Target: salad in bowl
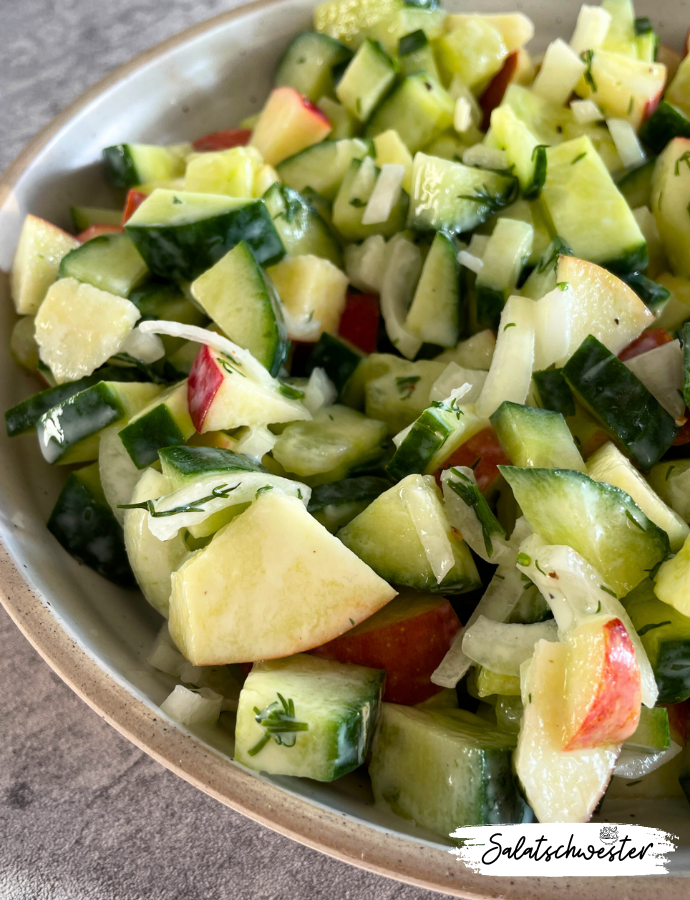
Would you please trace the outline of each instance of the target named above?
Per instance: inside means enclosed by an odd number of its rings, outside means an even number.
[[[690,60],[660,45],[651,21],[636,17],[630,0],[582,7],[574,33],[553,41],[539,58],[528,51],[535,29],[524,14],[448,14],[431,0],[328,0],[315,9],[313,30],[294,35],[276,68],[273,88],[259,115],[185,144],[121,144],[103,149],[104,174],[122,198],[117,209],[72,206],[73,235],[31,214],[24,220],[10,277],[16,322],[10,338],[14,359],[42,382],[40,390],[5,412],[9,437],[34,434],[47,465],[67,467],[47,528],[67,552],[116,584],[137,588],[163,618],[148,663],[178,682],[160,710],[185,728],[231,730],[237,763],[259,772],[329,782],[366,766],[376,804],[443,838],[468,825],[587,821],[605,797],[689,796],[690,586]]]

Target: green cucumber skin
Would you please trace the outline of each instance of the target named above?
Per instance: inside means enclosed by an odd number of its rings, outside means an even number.
[[[33,431],[36,427],[40,418],[50,410],[82,391],[104,381],[143,382],[148,380],[138,369],[115,366],[107,366],[84,378],[40,391],[6,411],[5,416],[7,433],[10,438]]]
[[[683,327],[683,397],[687,407],[690,402],[690,323],[686,323]]]
[[[317,44],[321,45],[321,62],[318,69],[327,68],[332,72],[335,67],[343,64],[347,65],[354,54],[348,47],[335,39],[319,32],[304,31],[297,34],[292,40],[280,58],[275,72],[274,81],[275,87],[288,86],[294,88],[307,97],[311,102],[316,103],[324,94],[319,89],[322,78],[316,77],[314,85],[308,86],[297,67],[311,62],[309,55],[318,53]],[[332,95],[333,87],[333,74],[329,79],[326,75],[327,86],[326,95]],[[319,77],[324,74],[320,70]]]
[[[385,468],[388,475],[395,481],[399,481],[411,474],[423,474],[430,461],[452,433],[452,428],[437,414],[435,409],[429,408],[415,422],[411,430],[397,449],[391,460]]]
[[[651,581],[646,581],[624,598],[623,603],[638,633],[652,666],[659,691],[658,703],[670,704],[682,702],[690,697],[690,619],[656,598]]]
[[[579,400],[625,448],[644,471],[649,471],[671,446],[678,432],[674,420],[632,372],[598,340],[590,334],[563,368],[564,377]]]
[[[317,486],[313,489],[307,510],[312,514],[328,506],[346,504],[362,500],[373,500],[391,487],[390,481],[384,478],[373,476],[363,476],[332,482],[328,482]]]
[[[606,269],[622,278],[630,274],[646,270],[649,262],[648,251],[646,242],[637,247],[633,248],[618,258],[600,263],[601,267]]]
[[[152,272],[162,277],[189,281],[193,281],[217,262],[230,250],[243,240],[247,242],[261,265],[270,266],[280,261],[285,254],[285,250],[268,211],[262,200],[257,200],[240,207],[194,222],[175,225],[128,225],[124,227]]]
[[[119,432],[122,442],[134,463],[138,469],[143,469],[157,461],[160,449],[177,445],[184,444],[188,438],[181,430],[165,404],[161,403],[145,415],[132,422]]]
[[[622,278],[635,292],[650,310],[658,316],[668,300],[670,296],[670,291],[666,288],[639,272],[635,272]]]
[[[128,145],[121,144],[105,148],[102,152],[106,178],[112,186],[122,189],[127,189],[139,185],[141,181]]]
[[[99,289],[125,298],[145,280],[148,274],[146,267],[131,239],[126,234],[115,233],[97,236],[68,253],[61,261],[58,273],[58,279],[71,277],[81,282],[90,284]]]
[[[226,449],[207,447],[168,446],[158,451],[164,475],[174,481],[193,481],[208,475],[232,471],[242,471],[262,473],[269,473],[264,466],[244,455]]]
[[[72,220],[74,231],[78,234],[95,225],[121,225],[122,221],[123,215],[121,210],[104,209],[84,206],[70,206],[70,215]]]
[[[498,330],[500,319],[506,299],[505,295],[502,291],[483,285],[479,285],[475,283],[475,295],[477,324],[482,328],[489,328],[496,332]]]
[[[623,195],[632,209],[650,205],[651,181],[656,163],[656,156],[639,165],[626,170],[616,180],[617,187]]]
[[[678,108],[666,100],[662,100],[655,111],[643,124],[639,133],[641,140],[656,154],[661,153],[668,143],[676,137],[690,138],[690,119]]]
[[[76,444],[106,427],[123,419],[126,413],[119,399],[106,382],[101,382],[72,396],[52,408],[40,418],[37,424],[37,432],[41,446],[45,448],[45,454],[48,462],[57,463]]]
[[[534,158],[535,166],[531,184],[522,192],[523,199],[532,200],[539,197],[546,181],[547,171],[547,161],[546,146],[537,145],[534,150]]]
[[[564,377],[561,369],[551,369],[542,371],[534,372],[533,375],[542,408],[557,412],[565,417],[574,416],[576,412],[575,404],[572,391]]]
[[[136,583],[126,553],[123,530],[104,499],[99,499],[73,471],[69,476],[47,523],[48,529],[63,547],[78,561],[88,566],[107,579],[123,587],[135,587]]]
[[[343,268],[343,255],[339,241],[332,229],[308,200],[292,188],[276,183],[269,188],[263,198],[286,250],[290,256],[312,254],[327,259],[339,268]]]
[[[364,358],[363,354],[356,350],[351,348],[341,340],[327,333],[323,333],[315,345],[306,367],[306,372],[309,376],[315,367],[322,367],[337,389],[340,397],[348,381]]]

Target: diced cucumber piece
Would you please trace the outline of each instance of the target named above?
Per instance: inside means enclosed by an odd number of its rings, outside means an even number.
[[[625,749],[635,749],[641,751],[656,752],[668,749],[671,742],[668,712],[662,707],[649,708],[642,706],[640,712],[640,717],[638,725],[632,736],[625,741]]]
[[[578,471],[559,469],[500,467],[500,471],[513,490],[516,499],[534,532],[542,536],[550,544],[570,546],[584,557],[602,576],[606,584],[621,597],[636,587],[661,560],[665,559],[669,551],[668,537],[659,527],[649,520],[629,496],[619,488],[599,482]]]
[[[263,198],[284,246],[288,256],[313,255],[327,259],[337,266],[342,268],[343,262],[342,252],[337,238],[329,226],[310,203],[296,191],[291,188],[276,183],[271,186]]]
[[[58,278],[73,278],[115,295],[126,298],[148,275],[148,268],[128,235],[119,233],[113,233],[93,238],[66,255],[61,261]]]
[[[572,392],[560,369],[550,369],[533,373],[533,380],[537,391],[540,407],[559,413],[565,417],[574,416],[576,411]]]
[[[361,123],[340,103],[328,97],[322,97],[318,102],[317,106],[326,116],[330,123],[332,129],[329,135],[330,141],[336,141],[351,138],[357,135],[361,130]]]
[[[675,138],[690,139],[690,119],[686,113],[667,99],[663,99],[655,110],[643,123],[639,132],[640,139],[655,153],[661,153],[668,144]],[[653,159],[652,165],[646,164],[647,168],[653,168]]]
[[[486,426],[486,421],[478,418],[474,413],[474,407],[461,407],[454,401],[449,404],[437,401],[422,413],[406,434],[386,468],[389,475],[396,480],[400,480],[411,474],[433,474],[441,465],[463,443]]]
[[[354,376],[343,398],[350,405],[350,392],[354,394],[359,376],[364,384],[366,416],[386,422],[391,435],[395,435],[414,421],[428,406],[431,387],[445,369],[445,364],[423,360],[412,362],[378,353],[369,365],[364,364]]]
[[[186,156],[191,149],[190,145],[174,145],[170,147],[140,144],[121,144],[103,149],[103,155],[106,176],[112,185],[118,188],[129,188],[144,184],[168,181],[184,175]]]
[[[101,381],[71,396],[62,399],[39,418],[36,427],[40,447],[44,457],[49,463],[68,464],[93,460],[97,458],[101,431],[111,425],[122,424],[147,405],[162,390],[158,385]]]
[[[308,513],[303,502],[276,491],[261,492],[249,508],[217,533],[209,545],[189,559],[174,575],[170,607],[170,633],[180,650],[194,665],[209,665],[277,658],[320,646],[374,613],[396,595],[394,591]]]
[[[501,34],[484,15],[466,15],[463,20],[462,25],[449,31],[436,42],[436,54],[443,79],[448,84],[456,75],[469,89],[477,89],[492,78],[502,67],[508,52]]]
[[[547,149],[547,175],[541,198],[553,226],[553,233],[559,235],[572,249],[575,256],[601,265],[619,273],[643,270],[647,264],[647,249],[645,239],[628,205],[616,187],[605,165],[588,137],[586,136]]]
[[[352,471],[376,465],[382,458],[384,452],[382,446],[387,434],[386,423],[373,420],[347,407],[336,405],[319,410],[310,421],[296,422],[288,425],[279,436],[273,450],[273,457],[287,472],[297,476],[311,486],[344,478]]]
[[[307,374],[311,374],[314,368],[320,367],[324,370],[337,389],[339,398],[343,398],[343,391],[351,378],[364,358],[361,352],[344,341],[324,332],[314,346],[307,368]]]
[[[650,581],[645,581],[624,599],[624,605],[641,640],[653,669],[659,692],[658,703],[675,703],[685,701],[690,695],[690,619],[656,597]]]
[[[146,468],[158,459],[158,451],[163,448],[185,443],[195,432],[187,405],[187,380],[172,386],[156,397],[152,404],[136,414],[119,433],[121,441],[138,469]]]
[[[78,234],[93,226],[102,225],[111,225],[118,226],[122,224],[123,214],[121,209],[107,209],[84,206],[70,206],[70,214],[75,232]]]
[[[523,798],[512,770],[512,756],[515,745],[515,736],[501,731],[477,716],[463,710],[428,711],[384,703],[379,727],[374,743],[369,771],[376,802],[407,818],[411,818],[419,825],[448,839],[459,826],[518,823],[530,820],[531,814]]]
[[[688,583],[690,579],[690,543],[686,540],[684,544],[673,558],[665,561],[661,566],[655,577],[655,593],[658,599],[673,607],[686,616],[690,613],[690,600],[688,596]]]
[[[658,317],[662,314],[671,296],[670,290],[641,273],[633,273],[625,277],[625,283],[632,288],[653,314]]]
[[[598,419],[643,470],[648,471],[670,447],[676,437],[677,429],[673,419],[639,379],[598,340],[590,334],[562,369],[563,374],[579,402]]]
[[[240,146],[229,149],[195,154],[190,157],[187,167],[184,182],[184,192],[204,193],[249,199],[253,197],[254,182],[263,164],[262,156],[254,147]]]
[[[401,190],[386,222],[378,224],[362,224],[362,219],[369,199],[374,189],[380,171],[370,156],[360,160],[354,158],[344,176],[333,206],[333,224],[342,237],[350,241],[359,241],[376,234],[389,238],[404,229],[409,199],[407,193]]]
[[[675,138],[658,158],[652,179],[651,198],[651,206],[672,272],[677,276],[684,278],[690,278],[690,218],[687,209],[690,198],[690,141],[685,138]]]
[[[390,483],[387,479],[374,476],[361,476],[363,477],[345,479],[316,486],[312,492],[307,510],[325,527],[333,534],[350,522],[376,498],[390,487]]]
[[[192,302],[188,299],[180,288],[175,283],[152,279],[133,291],[128,298],[141,312],[141,321],[161,319],[196,326],[203,327],[208,320],[205,314]],[[160,335],[168,358],[184,345],[184,339],[165,335]]]
[[[9,344],[12,357],[16,364],[30,373],[36,373],[41,365],[38,345],[35,339],[35,324],[33,316],[22,316],[17,320],[12,328]]]
[[[163,277],[193,280],[214,264],[243,239],[247,242],[262,265],[269,265],[280,260],[285,251],[266,207],[261,200],[251,201],[216,195],[156,189],[140,206],[126,224],[126,229],[151,271]]]
[[[290,43],[279,61],[274,80],[276,87],[286,86],[292,87],[315,103],[325,95],[332,96],[334,87],[332,72],[333,67],[351,59],[352,53],[345,45],[324,34],[308,31],[304,31],[297,34]]]
[[[321,32],[355,47],[363,40],[366,30],[404,6],[403,0],[327,0],[317,6],[314,12],[314,27],[317,32]],[[434,8],[435,2],[423,2],[424,8]]]
[[[47,524],[48,529],[63,547],[76,559],[93,569],[104,577],[123,587],[134,586],[134,579],[126,554],[123,531],[107,502],[100,483],[98,464],[95,463],[70,474],[60,494]]]
[[[366,136],[372,138],[391,129],[395,130],[413,155],[427,145],[453,124],[454,102],[448,93],[432,75],[422,72],[405,78],[380,105],[375,111],[366,128]]]
[[[367,38],[362,43],[346,69],[335,90],[336,96],[345,107],[362,122],[366,122],[375,108],[394,82],[397,70],[397,64],[384,50],[379,42]]]
[[[397,485],[382,494],[337,534],[340,540],[383,578],[393,583],[431,592],[460,593],[479,587],[479,577],[467,544],[455,535],[448,521],[432,476],[410,475]],[[428,513],[423,522],[414,515],[407,503],[410,490],[417,491],[427,503]],[[453,567],[440,579],[435,573],[431,560],[439,552],[449,553],[448,563]],[[424,533],[424,543],[419,533]]]
[[[517,188],[517,180],[492,171],[466,166],[461,163],[417,153],[414,159],[412,180],[413,184],[407,223],[408,227],[423,231],[445,229],[455,233],[472,231],[502,208],[514,201]]]
[[[460,323],[460,271],[456,256],[456,248],[451,236],[439,231],[435,236],[426,258],[418,284],[405,323],[405,329],[424,342],[444,347],[454,347],[458,342]]]
[[[398,54],[401,72],[404,76],[408,76],[420,73],[426,73],[439,81],[439,75],[432,47],[424,30],[418,29],[400,37],[398,47]]]
[[[412,33],[422,32],[427,42],[440,37],[444,32],[444,26],[446,19],[445,10],[432,8],[424,8],[414,4],[407,4],[400,9],[393,12],[384,19],[367,29],[367,34],[370,39],[380,42],[387,53],[392,56],[398,53],[400,41]]]
[[[434,359],[435,362],[444,363],[454,362],[463,368],[489,371],[496,343],[495,334],[488,329],[474,335],[458,344],[455,348],[444,351]]]
[[[523,269],[531,254],[534,234],[532,224],[502,216],[497,220],[493,233],[489,238],[482,257],[483,265],[475,280],[476,302],[476,318],[478,326],[497,330],[503,308],[509,296],[513,294]]]
[[[212,475],[236,472],[246,472],[267,473],[265,467],[245,455],[226,449],[216,447],[194,446],[168,446],[159,450],[159,456],[163,473],[168,480],[170,487],[166,494]]]
[[[141,316],[132,302],[71,278],[63,278],[51,286],[36,316],[35,323],[36,341],[40,349],[40,360],[49,367],[58,385],[89,375],[120,350],[121,345]]]
[[[301,654],[284,659],[255,663],[240,693],[235,736],[235,760],[250,768],[276,775],[289,775],[330,782],[362,765],[368,755],[379,715],[385,672]]]
[[[124,534],[128,557],[137,582],[147,601],[160,613],[167,618],[171,588],[171,575],[190,554],[180,533],[168,541],[160,541],[151,534],[147,525],[148,513],[144,509],[126,509],[124,520]],[[137,503],[156,499],[170,492],[171,487],[167,478],[151,467],[143,473],[134,490],[130,502]]]
[[[529,128],[515,113],[511,106],[505,104],[495,108],[491,115],[491,145],[506,152],[509,162],[514,168],[515,174],[519,181],[522,196],[531,199],[539,196],[546,180],[547,166],[546,146],[541,144]]]
[[[477,693],[480,698],[488,697],[496,695],[509,696],[520,696],[520,681],[519,677],[508,675],[503,675],[479,665],[476,671],[476,683]]]
[[[586,471],[582,458],[576,447],[564,417],[560,414],[547,409],[540,409],[504,401],[491,416],[490,420],[503,447],[514,466],[525,467],[571,469],[582,472]]]
[[[108,503],[119,523],[124,526],[125,509],[121,507],[129,503],[135,488],[141,476],[141,472],[137,468],[131,459],[119,436],[118,427],[104,429],[99,442],[98,465],[102,489]]]
[[[403,188],[408,194],[411,190],[411,183],[413,160],[411,154],[395,130],[391,129],[378,135],[374,139],[375,155],[376,161],[379,166],[386,164],[403,165],[405,172],[402,183]]]
[[[41,416],[76,394],[103,381],[142,382],[146,377],[136,369],[117,366],[107,366],[84,378],[46,389],[35,394],[6,411],[5,416],[7,435],[12,437],[27,433],[35,429]]]
[[[249,244],[242,240],[212,267],[202,274],[191,286],[191,293],[194,299],[232,341],[248,351],[268,369],[271,375],[277,375],[287,355],[287,333],[280,305],[272,285],[266,278]]]
[[[656,163],[656,157],[652,157],[639,165],[623,171],[616,179],[617,187],[633,210],[637,209],[642,206],[650,206],[652,177]]]
[[[308,186],[327,200],[333,200],[338,192],[344,175],[353,159],[362,159],[371,153],[371,145],[358,137],[336,141],[324,141],[309,147],[281,162],[277,167],[278,173],[287,186],[303,193]]]
[[[48,222],[32,215],[27,215],[22,226],[10,276],[11,293],[17,315],[35,315],[44,299],[48,290],[57,277],[62,258],[81,245],[75,238]]]
[[[681,548],[690,531],[687,525],[680,516],[666,505],[628,460],[616,447],[613,443],[609,442],[588,458],[587,465],[587,474],[596,480],[616,486],[630,495],[635,502],[648,518],[666,532],[669,538],[671,551],[676,552]]]

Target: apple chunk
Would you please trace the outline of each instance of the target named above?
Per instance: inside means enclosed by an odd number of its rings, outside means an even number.
[[[322,140],[330,133],[332,126],[323,112],[292,87],[280,87],[273,90],[266,103],[254,128],[250,144],[261,152],[266,163],[273,166],[290,156]]]
[[[641,679],[633,645],[623,623],[618,618],[597,616],[579,626],[568,635],[569,657],[566,675],[565,709],[566,715],[564,750],[569,751],[621,743],[633,734],[639,721],[641,702]]]
[[[208,547],[193,556],[173,574],[170,607],[170,633],[183,654],[194,665],[216,665],[279,658],[312,649],[332,640],[375,613],[397,593],[308,513],[302,501],[272,492],[261,493],[251,506],[217,534]]]
[[[346,663],[351,663],[377,669],[383,669],[387,672],[384,701],[410,706],[427,700],[442,689],[432,683],[430,677],[447,652],[460,627],[460,622],[448,601],[443,597],[403,589],[400,595],[364,622],[332,641],[312,651],[316,655]]]
[[[566,674],[570,653],[568,644],[543,641],[536,643],[534,657],[521,668],[521,689],[524,711],[514,759],[516,771],[524,789],[529,804],[541,823],[559,822],[564,823],[588,821],[607,787],[620,751],[620,744],[569,751],[563,749],[565,719],[563,698],[565,694]]]
[[[242,426],[262,425],[308,419],[310,415],[301,404],[283,395],[277,381],[274,390],[269,384],[260,384],[252,379],[237,363],[205,344],[200,349],[193,363],[188,380],[188,405],[193,424],[199,433],[232,429]]]

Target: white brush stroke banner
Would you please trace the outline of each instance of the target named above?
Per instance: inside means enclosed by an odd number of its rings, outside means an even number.
[[[668,857],[676,848],[677,837],[664,831],[645,826],[595,823],[577,824],[532,824],[466,827],[457,829],[451,837],[464,843],[450,852],[478,874],[501,877],[596,877],[658,875],[667,873]]]

